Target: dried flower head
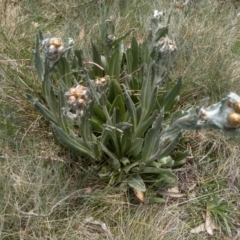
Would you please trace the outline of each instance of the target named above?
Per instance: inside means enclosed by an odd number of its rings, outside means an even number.
[[[96,84],[102,84],[106,83],[106,78],[102,77],[103,78],[97,78],[96,80]]]
[[[80,85],[75,86],[77,87],[73,87],[69,88],[65,95],[67,99],[68,106],[65,110],[64,108],[64,114],[73,120],[75,119],[83,114],[84,114],[84,109],[89,101],[90,99],[90,93],[87,87]]]
[[[176,51],[177,48],[176,45],[175,41],[167,37],[163,37],[165,38],[161,38],[157,43],[157,47],[159,48],[160,52],[172,52]]]
[[[43,48],[46,53],[47,58],[51,61],[54,61],[60,58],[64,52],[65,49],[64,48],[61,38],[52,38],[51,37],[44,39],[42,42]]]

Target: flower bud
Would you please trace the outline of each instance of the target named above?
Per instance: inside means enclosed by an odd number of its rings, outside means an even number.
[[[79,99],[78,100],[78,105],[81,106],[84,104],[85,100],[81,98]]]
[[[64,47],[62,46],[61,45],[58,49],[58,54],[60,55],[64,53]]]
[[[52,44],[50,45],[49,46],[49,52],[53,53],[57,51],[57,48]]]
[[[56,38],[51,38],[49,42],[49,45],[53,45],[58,48],[63,45],[62,44],[62,43],[60,39]]]
[[[74,96],[68,96],[67,99],[69,103],[74,103],[76,101],[76,97]]]
[[[240,113],[240,102],[237,102],[233,103],[233,108],[236,113]]]
[[[207,115],[207,114],[206,110],[202,109],[200,111],[200,117],[206,117]]]
[[[239,114],[235,112],[232,112],[228,114],[227,119],[228,123],[233,127],[239,127],[240,125],[240,114]]]

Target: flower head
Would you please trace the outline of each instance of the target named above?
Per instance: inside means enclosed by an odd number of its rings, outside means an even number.
[[[229,95],[220,102],[216,103],[205,109],[201,107],[200,114],[200,118],[205,120],[211,122],[220,128],[224,130],[233,130],[240,127],[240,97],[235,93],[230,93]]]
[[[67,99],[68,107],[64,109],[64,114],[73,120],[77,118],[78,116],[82,116],[84,114],[84,110],[87,104],[90,100],[90,92],[88,88],[84,86],[78,84],[76,87],[73,87],[69,88],[65,95]]]

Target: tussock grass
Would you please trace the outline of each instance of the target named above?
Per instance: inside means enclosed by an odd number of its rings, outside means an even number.
[[[211,239],[238,239],[240,229],[240,217],[239,142],[238,138],[227,138],[216,132],[186,132],[180,146],[186,148],[193,154],[187,164],[176,170],[178,177],[178,185],[181,191],[187,194],[187,198],[167,199],[165,204],[153,205],[142,205],[138,203],[130,203],[125,195],[114,188],[106,188],[97,178],[88,163],[87,159],[73,159],[70,154],[55,144],[48,123],[38,115],[27,101],[25,93],[33,93],[36,97],[40,97],[40,84],[33,66],[33,49],[36,32],[40,29],[44,32],[48,31],[57,36],[74,38],[78,47],[86,49],[90,53],[88,48],[90,41],[100,45],[103,21],[111,19],[115,27],[114,34],[119,35],[131,28],[136,28],[134,35],[140,40],[147,35],[149,13],[154,9],[173,9],[172,16],[170,37],[175,36],[178,47],[176,66],[172,73],[172,79],[181,74],[185,82],[178,108],[187,108],[198,103],[201,99],[209,96],[212,102],[216,101],[232,91],[239,93],[239,56],[231,50],[232,45],[239,37],[239,16],[233,4],[229,1],[222,5],[215,1],[191,1],[195,4],[179,8],[174,1],[147,1],[73,1],[1,1],[0,2],[0,19],[0,84],[0,135],[0,159],[1,163],[0,174],[0,239],[112,239],[99,226],[84,223],[87,217],[103,222],[111,232],[115,239],[210,239],[206,233],[196,235],[190,234],[190,230],[203,222],[201,213],[209,210],[219,229],[214,234]],[[33,216],[32,213],[49,215],[44,217]],[[21,210],[30,214],[21,214]]]

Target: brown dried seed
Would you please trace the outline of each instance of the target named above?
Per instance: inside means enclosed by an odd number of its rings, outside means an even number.
[[[233,127],[239,127],[240,125],[240,114],[239,114],[235,112],[232,112],[228,114],[227,119],[228,123]]]
[[[240,113],[240,102],[237,102],[233,103],[233,108],[236,113]]]

